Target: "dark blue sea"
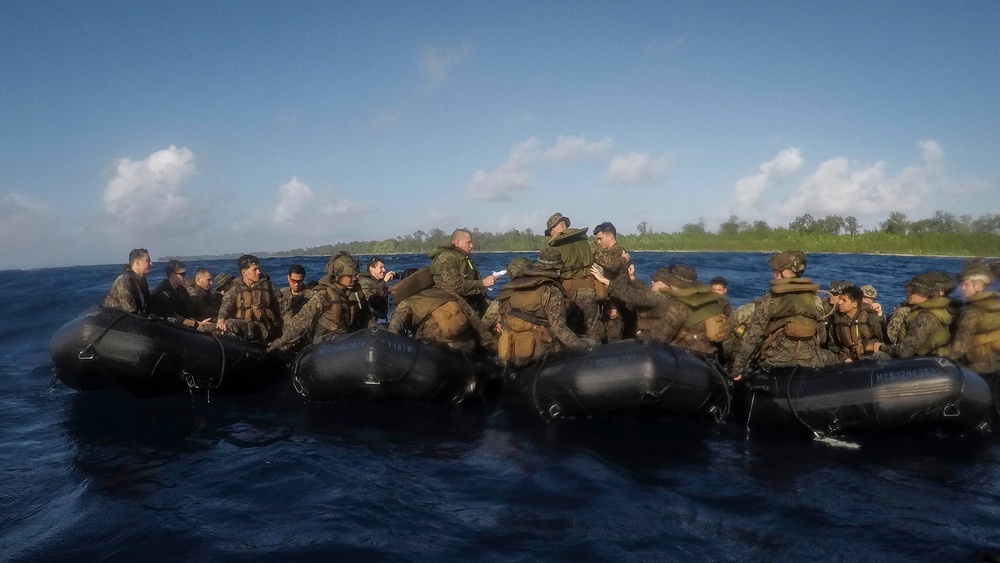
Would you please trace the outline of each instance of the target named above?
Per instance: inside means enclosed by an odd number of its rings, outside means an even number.
[[[63,324],[102,299],[122,265],[0,272],[0,557],[0,561],[741,561],[977,561],[1000,550],[1000,439],[996,436],[880,435],[824,442],[803,434],[753,431],[737,420],[596,418],[548,421],[486,401],[454,406],[307,403],[285,383],[248,398],[183,395],[143,401],[115,391],[75,392],[54,379],[48,350],[51,335]],[[834,278],[874,284],[887,311],[904,298],[903,283],[914,274],[931,268],[959,271],[960,259],[813,254],[806,274],[826,287]],[[769,276],[765,255],[725,253],[636,253],[633,258],[644,280],[658,266],[681,262],[696,266],[703,282],[716,274],[730,278],[730,297],[737,306],[764,292]],[[505,267],[512,254],[479,254],[474,257],[484,274]],[[282,286],[289,259],[266,259],[262,267]],[[390,270],[426,265],[424,256],[387,257]],[[235,261],[188,262],[189,272],[200,266],[235,273]],[[320,276],[326,258],[302,258],[310,280]],[[150,275],[150,288],[163,279],[161,262]]]

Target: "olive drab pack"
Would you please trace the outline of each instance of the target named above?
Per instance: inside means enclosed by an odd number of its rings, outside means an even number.
[[[447,290],[435,287],[430,287],[408,298],[413,312],[412,322],[417,336],[441,342],[452,341],[467,333],[471,322],[462,311],[456,300],[459,296]]]
[[[557,249],[560,253],[563,266],[560,276],[564,279],[585,278],[590,277],[590,266],[594,263],[593,254],[587,238],[587,228],[581,229],[573,228],[562,232],[551,239],[548,243],[550,247]]]
[[[521,366],[548,352],[554,340],[549,330],[545,309],[549,287],[559,288],[558,284],[552,277],[526,276],[509,282],[504,288],[499,297],[501,318],[501,332],[498,342],[498,355],[503,363]]]
[[[723,312],[723,308],[718,295],[705,286],[698,286],[690,288],[670,289],[666,292],[690,310],[682,328],[687,329],[700,325],[704,325],[706,337],[710,342],[719,343],[726,339],[732,332],[731,325],[728,318]]]
[[[817,307],[817,293],[819,286],[806,278],[782,278],[770,281],[770,290],[773,306],[772,319],[765,330],[766,337],[761,349],[765,349],[773,343],[778,334],[783,334],[794,340],[819,339],[818,329],[821,313]]]

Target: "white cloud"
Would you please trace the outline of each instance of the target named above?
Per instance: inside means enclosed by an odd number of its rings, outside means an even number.
[[[430,45],[424,47],[418,57],[418,65],[430,87],[435,88],[442,86],[447,82],[452,68],[470,58],[474,52],[469,42],[465,42],[459,47],[455,48]]]
[[[369,211],[364,205],[339,197],[335,191],[329,190],[318,194],[307,184],[294,177],[278,188],[278,202],[269,218],[268,224],[277,232],[284,234],[292,234],[308,236],[322,235],[331,231],[335,225]]]
[[[537,138],[530,138],[519,142],[512,147],[506,160],[492,171],[478,170],[472,176],[466,190],[467,196],[471,199],[481,201],[511,201],[515,192],[534,188],[532,170],[543,164],[553,164],[582,159],[592,159],[598,157],[612,146],[611,138],[606,138],[593,142],[587,141],[585,137],[560,135],[552,147],[545,148]]]
[[[773,160],[762,163],[757,174],[739,179],[735,184],[736,200],[737,208],[743,210],[754,207],[761,198],[765,190],[777,180],[796,172],[801,166],[803,162],[799,148],[795,147],[784,148]]]
[[[622,185],[652,185],[660,183],[666,179],[670,171],[671,157],[667,154],[654,158],[649,153],[632,151],[626,155],[619,155],[614,157],[609,166],[606,177],[611,182]]]
[[[777,212],[788,217],[809,213],[816,215],[835,214],[877,214],[892,211],[909,211],[921,206],[936,189],[941,175],[944,155],[941,148],[933,139],[919,143],[922,153],[922,163],[904,168],[894,175],[887,172],[885,162],[880,161],[868,166],[859,166],[842,157],[833,158],[822,163],[785,202],[777,206]]]
[[[157,151],[144,160],[136,161],[126,158],[119,159],[115,165],[115,175],[105,188],[103,196],[104,210],[110,229],[136,235],[181,233],[189,230],[203,218],[206,208],[195,206],[185,193],[183,183],[195,174],[195,159],[191,150],[171,145],[168,149]]]

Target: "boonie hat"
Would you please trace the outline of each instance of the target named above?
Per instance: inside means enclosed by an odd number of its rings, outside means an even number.
[[[565,223],[566,227],[570,227],[571,223],[570,219],[557,212],[548,219],[546,223],[546,228],[544,232],[544,236],[550,236],[551,229],[557,225],[561,221]]]

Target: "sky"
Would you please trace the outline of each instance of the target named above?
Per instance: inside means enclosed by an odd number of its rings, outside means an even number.
[[[560,211],[581,228],[610,220],[624,234],[641,224],[669,233],[702,219],[711,231],[731,216],[783,227],[802,214],[856,216],[864,230],[875,229],[894,210],[916,221],[940,211],[976,217],[1000,211],[1000,2],[877,2],[467,1],[441,2],[339,1],[94,2],[4,0],[0,13],[0,269],[124,263],[131,248],[147,247],[153,257],[290,250],[354,240],[378,240],[434,229],[474,228],[495,232],[530,228],[540,234],[549,215]]]

